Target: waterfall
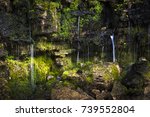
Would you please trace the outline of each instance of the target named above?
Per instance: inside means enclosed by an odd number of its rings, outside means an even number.
[[[113,57],[113,61],[114,63],[116,59],[115,54],[115,47],[114,38],[114,34],[110,36],[112,44]]]
[[[79,54],[80,45],[79,41],[80,37],[80,16],[78,16],[78,21],[77,34],[78,32],[77,39],[78,43],[77,47],[78,45],[77,50],[77,64],[79,61],[80,52]]]
[[[34,45],[32,43],[30,48],[31,56],[31,61],[30,65],[31,73],[31,84],[33,91],[35,87],[34,74]]]

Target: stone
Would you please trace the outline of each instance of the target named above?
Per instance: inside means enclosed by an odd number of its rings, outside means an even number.
[[[146,80],[146,86],[144,88],[144,99],[150,99],[150,80]]]
[[[6,63],[2,61],[0,61],[0,78],[3,78],[7,80],[9,79],[10,72],[9,74],[9,69]]]
[[[93,93],[95,94],[95,99],[98,100],[112,100],[113,99],[110,93],[111,92],[109,92],[106,90],[102,90],[102,91],[95,89],[93,89],[92,92]]]
[[[139,61],[132,65],[128,70],[126,74],[122,80],[123,81],[121,81],[123,85],[127,87],[127,90],[128,94],[127,94],[129,99],[142,99],[146,98],[145,99],[149,98],[150,90],[149,85],[150,87],[149,82],[150,74],[149,70],[150,72],[150,67],[149,63],[146,59],[140,58]]]
[[[115,81],[113,85],[113,87],[111,93],[112,96],[114,100],[119,99],[124,99],[124,97],[125,97],[127,92],[127,88],[123,85],[122,85],[120,81]]]
[[[10,99],[10,90],[8,86],[8,81],[6,79],[2,78],[0,78],[0,100],[3,100]]]
[[[98,64],[93,65],[92,69],[93,79],[93,87],[94,87],[100,90],[100,91],[104,90],[111,91],[112,89],[113,83],[115,79],[119,78],[120,70],[119,72],[118,65],[111,63],[104,63],[104,65]]]
[[[52,89],[51,95],[51,99],[54,100],[89,100],[94,99],[86,93],[80,89],[80,91],[72,89],[69,87],[63,86],[59,86],[61,87],[56,87]]]

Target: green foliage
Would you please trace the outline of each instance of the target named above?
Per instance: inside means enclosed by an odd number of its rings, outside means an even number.
[[[63,14],[61,14],[61,29],[59,33],[60,37],[65,38],[63,39],[71,37],[71,33],[74,29],[74,25],[76,21],[76,18],[71,15],[71,11],[76,9],[68,8],[64,8],[63,10]]]
[[[49,75],[50,71],[50,67],[51,68],[53,63],[51,59],[46,57],[47,56],[42,56],[34,58],[35,70],[36,77],[36,81],[42,81],[47,79],[45,78]]]
[[[87,83],[92,83],[93,81],[93,77],[91,76],[87,76],[89,77],[85,77],[87,78],[85,79]]]
[[[10,95],[11,99],[31,99],[32,91],[30,83],[28,79],[21,79],[17,78],[19,79],[12,79],[10,80],[8,85],[11,90]]]
[[[103,80],[109,81],[114,80],[118,80],[119,76],[120,76],[119,69],[117,66],[119,65],[108,63],[104,63],[106,64],[94,64],[91,69],[91,70],[93,74],[93,76],[101,76],[105,79]]]
[[[120,53],[120,57],[119,55],[118,59],[119,57],[118,62],[122,68],[125,68],[131,65],[131,63],[132,65],[134,61],[133,54],[134,53],[128,52],[122,51],[124,52]]]
[[[43,41],[41,41],[37,43],[36,46],[39,50],[43,51],[52,50],[53,48],[51,43],[49,42]]]
[[[71,70],[67,70],[63,72],[62,76],[64,79],[69,78],[76,78],[80,76],[77,74],[77,70],[79,69],[73,69]]]
[[[115,80],[119,80],[118,79],[120,75],[119,70],[120,69],[118,65],[116,64],[113,64],[109,65],[107,69],[108,69],[108,70],[111,74]]]

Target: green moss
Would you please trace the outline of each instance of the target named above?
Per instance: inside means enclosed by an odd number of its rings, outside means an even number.
[[[43,51],[57,51],[55,50],[60,51],[61,51],[65,52],[62,50],[66,50],[64,51],[69,53],[73,50],[69,49],[69,48],[67,44],[57,44],[50,42],[49,42],[45,40],[40,40],[42,41],[37,42],[36,47],[38,50]],[[60,53],[61,52],[59,52],[59,53]]]
[[[36,73],[36,80],[39,81],[46,80],[46,78],[49,74],[51,70],[49,69],[51,68],[53,63],[51,59],[46,57],[47,56],[42,56],[34,58],[35,69]]]
[[[120,75],[119,70],[119,66],[116,64],[112,64],[108,66],[108,69],[111,74],[116,81],[118,79]]]
[[[17,60],[7,59],[7,63],[9,68],[10,73],[10,77],[13,79],[15,79],[19,78],[24,79],[28,78],[29,74],[29,61],[21,61]]]
[[[119,57],[118,61],[121,67],[125,68],[132,64],[133,64],[134,60],[133,53],[129,52],[122,52],[121,54],[120,52],[118,59]],[[124,46],[124,48],[125,48],[125,47]]]
[[[10,95],[11,99],[31,99],[32,91],[32,89],[30,83],[28,79],[21,79],[17,78],[19,79],[12,79],[10,80],[8,85],[11,90],[11,91]]]
[[[77,74],[77,69],[72,69],[74,70],[68,70],[63,72],[62,77],[63,79],[70,78],[76,78],[80,76]]]
[[[146,79],[150,79],[150,72],[146,72],[148,73],[144,73],[143,75]]]
[[[99,77],[97,76],[101,76],[105,79],[104,80],[108,81],[106,80],[114,80],[118,79],[120,74],[119,73],[119,69],[118,69],[116,64],[110,63],[99,64],[101,63],[97,64],[94,64],[91,69],[91,70],[93,74],[93,76]]]
[[[93,78],[89,76],[87,77],[85,78],[87,79],[85,79],[87,83],[92,83],[93,82]]]
[[[37,43],[36,46],[39,50],[43,51],[52,50],[53,49],[53,45],[49,42],[43,41],[41,41]]]
[[[63,87],[64,86],[75,88],[75,85],[74,84],[70,82],[65,80],[63,83]]]
[[[61,59],[63,63],[63,70],[68,70],[73,68],[74,66],[73,61],[72,63],[71,57],[66,57]]]

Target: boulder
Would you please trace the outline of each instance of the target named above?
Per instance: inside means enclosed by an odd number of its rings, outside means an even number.
[[[111,93],[106,90],[101,91],[96,89],[93,89],[92,92],[93,93],[95,94],[95,99],[98,100],[111,100],[112,98],[111,94],[109,94]]]
[[[8,86],[8,81],[6,79],[2,78],[0,78],[0,100],[3,100],[11,98],[10,97],[10,90]]]
[[[113,87],[111,93],[112,96],[114,100],[118,99],[116,100],[121,99],[125,99],[125,97],[127,92],[127,88],[123,85],[122,85],[120,81],[115,81],[113,85]]]
[[[0,78],[3,78],[7,80],[9,79],[9,74],[10,76],[9,72],[9,69],[6,63],[2,61],[0,61]]]
[[[114,80],[119,78],[120,72],[118,68],[118,65],[117,64],[109,63],[105,63],[104,65],[100,64],[95,64],[92,66],[92,70],[91,70],[93,74],[93,86],[98,89],[102,91],[103,90],[111,91],[112,89],[113,84]]]
[[[56,87],[52,89],[51,95],[51,99],[54,100],[89,100],[94,99],[86,93],[80,89],[76,90],[69,87],[63,86],[58,86],[60,87]]]
[[[148,96],[149,94],[149,86],[150,70],[150,66],[148,61],[144,60],[139,60],[139,61],[132,65],[128,70],[126,74],[123,78],[121,82],[122,82],[123,85],[127,87],[127,92],[128,92],[127,94],[129,99],[143,99],[143,98]]]

